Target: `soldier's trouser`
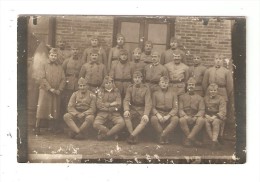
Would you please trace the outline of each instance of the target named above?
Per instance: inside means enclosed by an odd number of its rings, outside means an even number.
[[[120,115],[118,116],[114,116],[111,114],[109,114],[105,117],[98,114],[97,115],[93,124],[93,126],[96,130],[101,132],[102,133],[108,135],[106,136],[111,136],[117,133],[122,129],[124,128],[125,124],[124,120]],[[114,126],[110,129],[108,129],[104,124],[109,120],[111,120],[113,122]]]
[[[71,114],[70,113],[66,113],[64,116],[64,120],[71,130],[77,133],[82,132],[88,128],[93,122],[94,120],[94,116],[92,115],[88,115],[85,117],[84,117],[80,120]],[[77,126],[76,122],[80,122],[79,123]],[[78,126],[79,124],[79,128]]]
[[[191,139],[195,138],[195,137],[202,128],[205,122],[204,118],[200,117],[199,117],[195,120],[192,118],[191,118],[188,120],[187,120],[183,117],[181,117],[180,120],[180,126],[185,135],[188,139]],[[190,125],[194,124],[195,122],[195,124],[192,129],[190,132],[189,125]]]
[[[207,119],[205,119],[206,123],[205,121],[206,130],[209,136],[212,141],[217,141],[220,131],[220,127],[223,122],[223,121],[217,118],[215,119],[212,121],[211,121]]]
[[[166,136],[172,131],[175,129],[179,121],[179,118],[177,116],[173,116],[168,119],[168,120],[163,123],[160,123],[158,118],[155,115],[151,117],[151,124],[157,133],[162,136]]]

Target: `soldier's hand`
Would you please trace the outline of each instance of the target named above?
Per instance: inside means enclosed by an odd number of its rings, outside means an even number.
[[[162,122],[164,121],[164,119],[161,114],[157,113],[156,115],[159,121]]]
[[[165,122],[166,121],[171,117],[171,116],[172,115],[167,115],[163,117]]]
[[[183,117],[187,120],[187,121],[191,119],[190,117],[186,115],[186,116]]]
[[[118,105],[116,101],[111,103],[110,102],[110,106],[117,106]]]
[[[49,91],[53,93],[55,92],[55,89],[51,88]]]
[[[60,95],[60,90],[55,90],[55,92],[54,90],[55,94]]]
[[[81,119],[86,115],[84,113],[80,113],[76,116],[80,119]]]
[[[142,115],[144,116],[140,119],[147,123],[149,120],[149,119],[147,115]]]
[[[125,111],[124,113],[124,117],[130,117],[130,112],[129,111]]]

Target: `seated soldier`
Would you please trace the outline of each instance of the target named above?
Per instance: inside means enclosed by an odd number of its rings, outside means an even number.
[[[99,132],[98,135],[98,140],[105,140],[112,136],[117,134],[120,130],[124,128],[125,125],[124,120],[120,114],[119,110],[120,110],[122,105],[121,96],[119,90],[115,87],[114,82],[112,77],[108,76],[106,76],[101,86],[101,88],[98,93],[97,102],[97,115],[94,122],[93,127]],[[114,126],[110,129],[105,126],[105,125],[108,121],[112,121]]]
[[[180,96],[179,101],[179,110],[180,122],[180,126],[186,137],[184,141],[183,145],[187,147],[191,147],[192,145],[193,144],[197,146],[201,146],[203,144],[194,138],[196,137],[196,136],[200,131],[204,125],[205,121],[203,117],[204,117],[205,111],[205,106],[203,98],[199,95],[195,94],[194,90],[196,81],[192,76],[188,81],[187,84],[187,93],[184,94]],[[193,125],[193,127],[190,132],[190,130],[189,125]]]
[[[152,99],[153,107],[152,112],[153,116],[151,118],[151,123],[156,132],[159,136],[159,143],[162,144],[167,144],[169,143],[168,138],[169,133],[175,129],[178,123],[179,119],[177,115],[178,115],[178,100],[177,95],[168,88],[169,84],[169,78],[165,76],[160,79],[159,85],[161,89],[155,92],[154,93]]]
[[[84,131],[93,123],[96,110],[96,98],[95,94],[88,90],[86,81],[84,78],[80,78],[78,82],[78,84],[79,90],[73,93],[69,101],[68,107],[68,111],[69,112],[64,115],[64,119],[66,123],[72,131],[69,135],[70,135],[71,138],[77,139],[79,140],[84,139]]]
[[[151,97],[150,93],[150,89],[144,84],[142,82],[143,77],[141,72],[139,71],[135,71],[133,75],[134,84],[133,84],[128,87],[124,101],[124,117],[127,128],[130,134],[129,139],[128,137],[127,142],[130,144],[134,144],[138,142],[138,136],[142,131],[145,127],[149,120],[149,118],[148,118],[152,105]]]
[[[226,103],[223,97],[219,95],[218,94],[218,85],[214,83],[213,83],[211,84],[210,84],[207,90],[207,93],[204,99],[206,108],[206,112],[205,116],[206,120],[205,127],[206,125],[206,130],[209,136],[212,141],[211,149],[214,150],[220,149],[219,143],[218,142],[218,138],[220,131],[220,127],[226,118]]]

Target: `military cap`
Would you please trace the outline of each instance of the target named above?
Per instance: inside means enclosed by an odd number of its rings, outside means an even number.
[[[98,49],[91,49],[89,53],[90,55],[93,54],[98,54],[99,56],[100,53]]]
[[[78,49],[80,47],[76,44],[71,44],[71,49]]]
[[[51,51],[50,49],[49,53],[58,54],[58,49],[56,48],[51,48]]]
[[[162,76],[160,79],[160,81],[169,82],[169,77],[167,76]]]
[[[208,86],[208,90],[211,89],[218,89],[218,85],[216,83],[212,83]]]
[[[105,76],[103,82],[104,83],[108,82],[109,81],[113,81],[113,78],[110,76]]]
[[[87,80],[82,77],[78,80],[78,85],[86,85],[87,81]]]
[[[137,52],[141,53],[143,51],[138,47],[134,49],[133,52],[133,53]]]
[[[125,39],[125,36],[123,34],[119,33],[118,33],[116,37],[117,38],[121,37]]]
[[[182,57],[182,52],[179,50],[174,50],[173,53],[173,55],[181,55]]]
[[[197,58],[201,59],[202,58],[198,55],[193,55],[193,59]]]
[[[148,40],[144,42],[146,43],[143,45],[149,44],[153,45],[152,41]]]
[[[128,55],[128,51],[126,49],[122,49],[119,51],[119,55]]]
[[[133,74],[133,77],[142,77],[143,75],[142,76],[142,72],[138,71],[135,71]]]
[[[223,61],[224,57],[224,56],[220,54],[216,54],[215,53],[214,58],[221,58]]]
[[[171,37],[170,42],[174,42],[174,41],[178,43],[180,41],[175,37]]]
[[[191,83],[196,84],[196,80],[192,77],[190,77],[187,82],[187,83]]]
[[[98,36],[96,35],[92,35],[94,36],[91,36],[90,40],[92,40],[97,39],[98,41]]]

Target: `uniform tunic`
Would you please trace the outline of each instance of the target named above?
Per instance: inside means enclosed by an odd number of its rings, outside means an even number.
[[[60,95],[55,94],[48,91],[52,88],[61,92],[63,91],[65,84],[65,75],[61,65],[58,62],[52,63],[48,60],[48,64],[47,62],[43,67],[43,77],[41,80],[40,85],[40,89],[38,103],[36,118],[41,119],[58,119],[58,118],[60,114]]]
[[[231,94],[233,90],[233,83],[232,76],[229,70],[223,67],[218,68],[214,67],[212,67],[207,70],[206,71],[204,75],[203,81],[202,85],[203,84],[204,91],[206,92],[208,85],[212,83],[216,83],[218,86],[218,93],[222,96],[223,96],[226,101],[228,101],[228,98]]]
[[[177,64],[177,66],[174,62],[170,62],[166,64],[165,65],[165,66],[168,71],[169,76],[170,80],[170,85],[175,93],[177,93],[178,96],[185,93],[185,84],[187,81],[189,77],[189,67],[183,63]]]
[[[97,50],[98,50],[99,54],[98,61],[99,59],[99,63],[103,63],[107,68],[107,56],[105,50],[101,47],[90,47],[92,48],[88,48],[84,50],[82,58],[84,62],[85,63],[86,63],[90,61],[90,53],[94,50],[92,49]]]
[[[144,69],[147,64],[140,60],[138,61],[133,60],[135,61],[131,62],[133,63],[133,68],[134,72],[136,71],[140,71],[143,75],[144,73]]]
[[[58,49],[58,63],[62,65],[65,60],[69,58],[72,54],[72,52],[68,50],[64,50]]]
[[[113,61],[115,61],[119,60],[119,54],[120,50],[124,49],[124,47],[119,47],[118,45],[110,49],[110,50],[108,58],[108,66],[107,64],[108,71],[110,71],[112,64]],[[131,55],[129,51],[128,54],[128,60],[131,60]]]
[[[170,49],[166,50],[166,51],[162,53],[161,58],[161,63],[162,65],[166,64],[170,62],[173,62],[174,61],[173,56],[174,51],[178,50],[179,51],[180,51],[183,58],[182,61],[185,65],[186,63],[186,56],[184,52],[185,51],[183,51],[179,49],[174,49],[176,50]]]
[[[204,100],[205,102],[206,114],[211,115],[209,116],[216,115],[219,119],[224,120],[225,120],[226,116],[226,103],[223,97],[219,95],[217,95],[213,98],[212,98],[209,96],[205,96]]]
[[[152,58],[151,54],[148,55],[143,52],[142,54],[141,52],[141,58],[140,58],[142,62],[144,62],[146,64],[151,64],[152,62]]]
[[[199,66],[190,66],[189,69],[189,77],[193,77],[196,81],[195,89],[195,93],[196,93],[203,97],[204,95],[203,89],[202,87],[202,83],[205,71],[206,71],[206,67],[202,65],[197,65]]]

